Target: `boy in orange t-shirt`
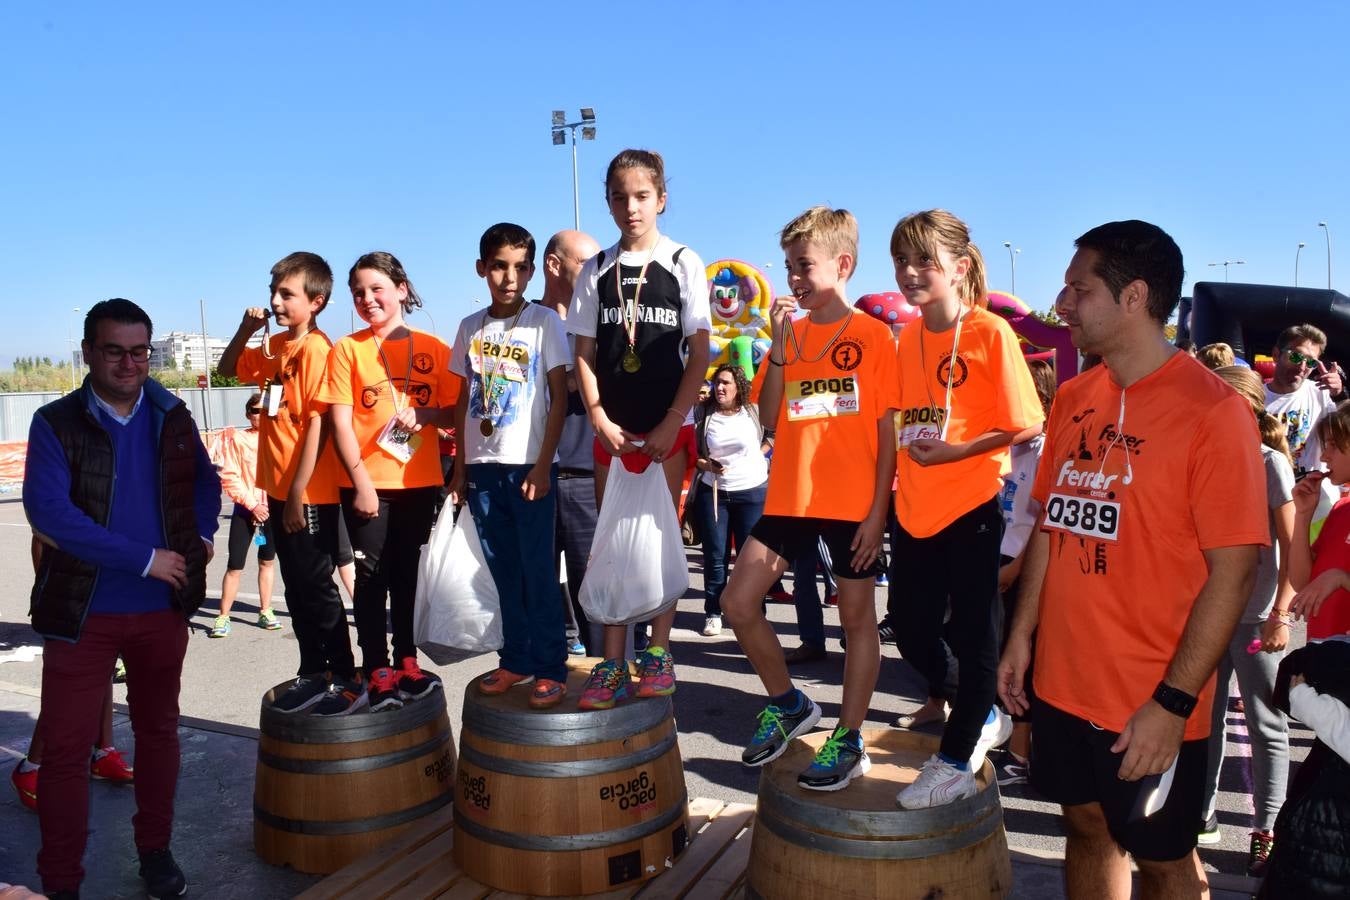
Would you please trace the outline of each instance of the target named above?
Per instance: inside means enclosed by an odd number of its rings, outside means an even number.
[[[364,692],[356,673],[344,607],[332,577],[337,546],[338,502],[336,459],[325,443],[323,415],[327,407],[317,397],[324,379],[331,340],[313,324],[332,294],[332,271],[326,261],[311,252],[290,253],[271,269],[271,309],[247,308],[237,332],[220,358],[219,372],[260,386],[262,407],[256,485],[265,493],[287,604],[301,657],[296,679],[272,704],[277,711],[293,713],[313,707],[315,715],[344,715],[364,705]],[[245,347],[249,338],[265,325],[269,315],[287,329],[254,348]]]
[[[1141,892],[1148,896],[1200,896],[1203,886],[1194,852],[1205,803],[1207,749],[1215,669],[1247,604],[1259,546],[1269,543],[1264,473],[1258,432],[1249,402],[1166,340],[1162,329],[1180,299],[1183,270],[1180,250],[1167,234],[1149,222],[1125,221],[1098,226],[1080,237],[1056,306],[1080,352],[1099,354],[1105,363],[1060,386],[1032,495],[1044,508],[1026,551],[1021,593],[998,674],[1000,696],[1014,713],[1027,709],[1023,681],[1036,631],[1031,782],[1044,797],[1061,804],[1067,821],[1066,877],[1081,896],[1126,896],[1130,888],[1129,852],[1139,865]]]
[[[857,222],[848,211],[814,207],[790,222],[780,234],[792,297],[777,297],[771,310],[773,341],[758,399],[765,432],[777,431],[763,515],[753,527],[721,599],[723,612],[771,698],[741,759],[746,765],[761,766],[783,754],[792,739],[808,732],[820,718],[820,708],[792,684],[778,637],[765,619],[761,601],[773,583],[822,536],[832,555],[832,569],[838,581],[840,620],[848,641],[840,719],[809,767],[797,777],[800,788],[836,792],[871,768],[860,733],[879,673],[880,659],[874,592],[894,465],[893,412],[898,402],[891,335],[885,324],[854,312],[844,293],[857,256]],[[793,323],[791,316],[800,306],[810,315]]]
[[[988,310],[983,260],[964,223],[946,210],[931,210],[905,216],[894,229],[890,245],[898,286],[922,316],[904,327],[896,345],[902,399],[897,423],[896,514],[888,608],[902,656],[928,680],[930,697],[939,696],[947,677],[947,651],[943,645],[945,612],[952,611],[944,633],[961,670],[939,750],[896,799],[903,808],[918,809],[952,802],[976,793],[975,779],[989,749],[1007,740],[1013,727],[1007,715],[994,707],[999,637],[995,630],[1003,517],[999,500],[1003,475],[1010,470],[1010,445],[1019,434],[1038,435],[1044,414],[1014,332],[1003,318]]]
[[[327,378],[319,398],[328,405],[336,450],[345,472],[340,489],[342,511],[356,558],[354,613],[371,708],[375,711],[394,709],[441,688],[440,677],[420,669],[412,631],[420,549],[430,536],[443,479],[436,428],[450,428],[459,379],[449,371],[450,348],[438,336],[406,326],[404,315],[422,304],[397,257],[382,251],[361,256],[350,270],[348,281],[357,313],[370,326],[341,339],[330,354]],[[392,624],[393,669],[390,663],[386,621]]]

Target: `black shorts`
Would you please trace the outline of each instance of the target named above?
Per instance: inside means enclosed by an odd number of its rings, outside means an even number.
[[[750,537],[765,545],[769,550],[788,561],[789,566],[804,555],[816,553],[816,540],[822,537],[829,552],[831,572],[838,578],[852,579],[875,578],[885,570],[884,558],[880,553],[870,566],[860,571],[853,569],[851,563],[854,552],[850,547],[860,523],[840,520],[766,515],[761,517],[751,529]]]
[[[1124,754],[1109,752],[1119,733],[1105,731],[1040,699],[1032,708],[1033,725],[1030,782],[1050,801],[1066,806],[1096,803],[1101,807],[1112,839],[1139,860],[1161,862],[1181,860],[1195,849],[1203,815],[1208,739],[1182,742],[1170,792],[1163,806],[1146,819],[1130,822],[1143,781],[1125,782],[1117,774]]]
[[[239,571],[244,568],[250,545],[254,537],[254,520],[251,512],[236,503],[231,516],[228,546],[227,571]],[[258,547],[258,561],[269,562],[275,559],[275,545],[272,539],[271,521],[270,517],[261,528],[265,543]]]
[[[345,565],[354,564],[354,556],[350,539],[344,516],[340,514],[337,518],[337,550],[333,560],[334,566],[339,568]]]

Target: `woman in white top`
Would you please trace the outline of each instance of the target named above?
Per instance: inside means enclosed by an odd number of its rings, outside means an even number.
[[[714,370],[711,395],[695,408],[698,475],[691,485],[688,502],[703,541],[705,601],[705,636],[716,636],[722,632],[720,598],[727,581],[729,535],[740,549],[761,515],[765,499],[768,474],[764,436],[756,407],[749,401],[750,385],[742,368],[725,363]]]

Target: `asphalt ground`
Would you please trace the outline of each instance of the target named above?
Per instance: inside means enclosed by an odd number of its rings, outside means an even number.
[[[297,657],[278,573],[274,605],[285,628],[278,633],[256,628],[256,562],[251,555],[233,613],[234,631],[228,639],[209,639],[208,630],[218,602],[227,519],[222,519],[221,551],[208,569],[208,602],[192,623],[182,685],[183,755],[174,847],[198,897],[285,897],[305,888],[314,878],[260,864],[252,852],[250,798],[260,695],[293,674]],[[704,638],[699,553],[690,549],[691,590],[680,603],[671,640],[680,679],[675,705],[688,794],[753,804],[759,772],[742,766],[738,758],[764,700],[762,689],[729,630],[720,637]],[[11,495],[0,501],[0,584],[0,760],[18,760],[25,751],[37,711],[41,674],[41,641],[28,625],[28,597],[31,586],[30,534],[21,505]],[[1059,897],[1059,872],[1052,867],[1063,855],[1063,830],[1055,808],[1025,784],[1002,789],[1005,823],[1017,863],[1015,897]],[[1255,884],[1238,877],[1245,868],[1251,816],[1249,748],[1240,713],[1232,713],[1219,805],[1223,842],[1200,850],[1206,869],[1223,874],[1214,880],[1215,896],[1241,896]],[[129,790],[95,783],[86,896],[130,896],[139,891],[128,821],[135,807]],[[0,880],[35,885],[34,855],[38,844],[36,817],[21,807],[10,787],[0,789]],[[867,717],[869,726],[882,727],[920,705],[924,685],[890,645],[883,648],[883,671]],[[827,659],[794,668],[797,683],[824,709],[822,724],[831,724],[839,709],[843,663],[837,612],[826,609]],[[447,666],[424,665],[444,679],[453,727],[458,734],[461,697],[467,682],[495,666],[495,657],[481,657]],[[767,612],[786,649],[797,645],[793,605],[770,604]],[[115,687],[117,746],[134,750],[125,714],[125,686]],[[1302,760],[1312,739],[1309,731],[1293,731],[1293,759]],[[876,590],[877,611],[884,612],[885,588]]]

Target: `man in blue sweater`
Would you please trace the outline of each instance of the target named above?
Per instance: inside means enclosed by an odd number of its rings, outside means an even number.
[[[145,312],[129,300],[113,299],[93,305],[86,317],[82,352],[90,373],[81,388],[37,410],[30,429],[23,493],[26,514],[44,548],[32,594],[32,626],[45,638],[41,719],[46,744],[38,802],[42,842],[37,869],[50,898],[78,897],[88,825],[89,757],[104,697],[118,656],[125,661],[137,767],[134,830],[141,871],[150,897],[174,897],[186,893],[186,880],[169,851],[179,759],[177,730],[180,677],[188,636],[186,622],[205,598],[205,575],[221,505],[219,481],[187,408],[148,375],[152,324]]]

